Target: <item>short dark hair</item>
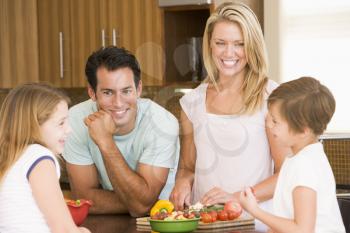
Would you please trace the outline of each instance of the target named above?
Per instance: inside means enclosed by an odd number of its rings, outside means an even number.
[[[85,73],[88,82],[94,91],[96,91],[97,83],[97,70],[102,67],[106,68],[109,71],[113,71],[118,69],[127,67],[131,69],[133,73],[134,77],[134,81],[136,88],[137,88],[141,78],[140,75],[141,73],[138,61],[137,61],[136,57],[127,50],[123,48],[119,48],[114,46],[110,46],[108,47],[104,47],[94,52],[88,57],[85,68]]]
[[[276,103],[280,104],[280,114],[287,122],[292,131],[298,133],[303,132],[304,128],[307,127],[312,130],[315,135],[321,135],[326,128],[334,113],[336,104],[334,97],[328,88],[320,83],[319,81],[311,77],[301,77],[301,78],[287,82],[282,84],[272,92],[268,99],[268,105],[270,106]]]

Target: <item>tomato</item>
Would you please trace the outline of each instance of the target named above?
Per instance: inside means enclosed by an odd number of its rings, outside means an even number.
[[[187,218],[189,217],[189,212],[187,211],[186,210],[183,214],[184,217]]]
[[[221,221],[227,221],[228,219],[228,215],[226,210],[222,210],[218,212],[218,219]]]
[[[151,216],[151,219],[157,220],[161,220],[160,217],[160,213],[159,212]]]
[[[210,214],[204,212],[202,213],[201,214],[201,221],[205,223],[211,223],[212,222],[212,218]]]
[[[187,218],[190,219],[195,218],[195,214],[193,213],[189,213]]]
[[[224,210],[228,211],[232,211],[236,217],[235,218],[239,217],[240,216],[242,212],[242,208],[240,204],[237,202],[233,201],[229,201],[225,203]]]
[[[216,221],[218,217],[218,213],[214,210],[210,211],[209,214],[210,214],[212,218],[212,222],[215,222]]]
[[[228,218],[229,220],[233,220],[239,217],[241,215],[237,212],[234,212],[229,210],[228,212],[227,210]]]
[[[163,212],[159,212],[155,213],[152,217],[151,215],[151,219],[160,220],[164,220],[167,216],[168,218],[168,214]]]

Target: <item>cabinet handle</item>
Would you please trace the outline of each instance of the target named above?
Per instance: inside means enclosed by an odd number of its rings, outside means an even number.
[[[103,28],[101,31],[101,36],[102,46],[104,49],[105,45],[105,31]]]
[[[117,46],[117,40],[116,31],[113,27],[112,36],[112,38],[113,46]]]
[[[64,62],[63,53],[63,33],[61,32],[59,32],[59,47],[60,63],[60,78],[63,79],[64,77],[64,67],[63,60]]]

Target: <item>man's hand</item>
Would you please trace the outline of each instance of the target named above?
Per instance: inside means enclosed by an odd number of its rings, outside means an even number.
[[[190,206],[191,190],[191,185],[187,182],[181,180],[177,180],[170,196],[170,201],[175,204],[174,205],[176,210],[183,210],[185,206]]]
[[[202,198],[200,202],[205,205],[212,205],[221,203],[225,203],[232,200],[239,202],[239,193],[229,193],[225,191],[218,187],[214,187],[205,194]]]
[[[116,126],[110,114],[102,110],[93,113],[84,119],[84,123],[88,128],[90,136],[94,141],[97,145],[99,145],[103,142],[108,139],[112,139],[113,135],[117,130]]]

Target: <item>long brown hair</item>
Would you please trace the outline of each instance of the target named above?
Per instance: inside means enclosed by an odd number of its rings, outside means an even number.
[[[252,114],[261,107],[264,99],[265,87],[268,80],[267,75],[268,65],[267,58],[267,54],[262,31],[260,25],[256,16],[250,8],[244,4],[236,2],[223,2],[207,20],[203,40],[203,56],[204,64],[208,74],[208,76],[205,82],[210,82],[218,89],[217,81],[219,77],[218,71],[212,58],[211,46],[210,45],[214,28],[216,23],[224,21],[238,24],[242,31],[244,43],[244,48],[247,60],[246,74],[242,85],[244,106],[242,113]]]
[[[40,127],[51,115],[54,111],[57,105],[62,101],[69,103],[69,98],[61,91],[45,84],[25,84],[11,90],[3,102],[0,112],[0,181],[2,180],[6,173],[19,158],[28,145],[35,143],[43,144],[41,138],[40,131]]]

